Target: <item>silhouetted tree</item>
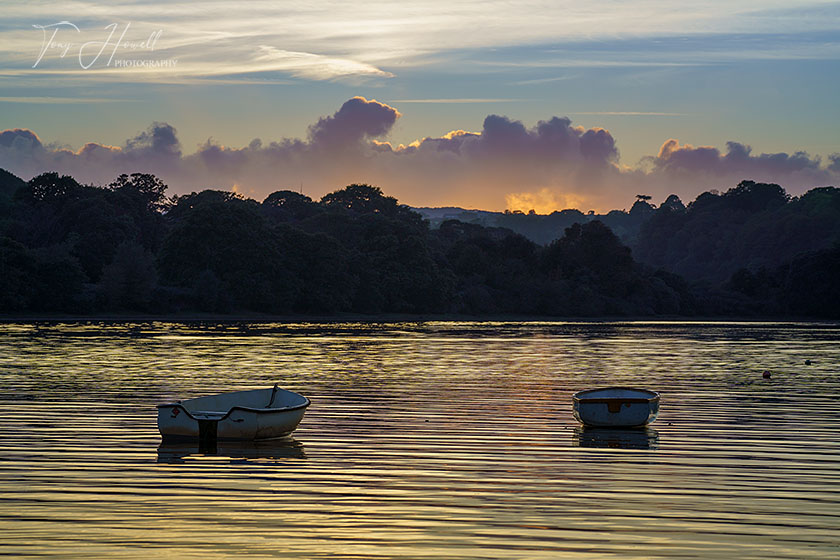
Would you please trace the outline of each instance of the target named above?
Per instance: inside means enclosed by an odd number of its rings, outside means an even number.
[[[33,251],[35,270],[30,280],[32,284],[32,294],[30,302],[30,308],[37,311],[54,311],[71,312],[79,310],[79,298],[84,283],[87,279],[81,266],[78,261],[70,252],[65,245],[55,245],[50,247],[38,249]]]
[[[336,207],[353,211],[359,213],[382,213],[388,215],[395,215],[398,209],[397,200],[392,197],[384,195],[380,188],[364,184],[352,184],[344,188],[325,195],[320,202],[327,207]]]
[[[47,172],[34,177],[27,182],[27,188],[18,191],[18,195],[25,200],[44,201],[51,201],[76,194],[80,191],[81,185],[71,177],[66,175],[60,175],[56,172]]]
[[[208,270],[220,280],[222,293],[231,300],[236,307],[271,312],[289,312],[298,298],[300,287],[299,280],[287,264],[279,237],[265,222],[255,201],[222,196],[206,191],[193,196],[178,198],[171,214],[177,216],[159,254],[160,267],[166,281],[182,287],[195,287],[197,278]],[[202,299],[202,294],[196,294],[197,299]]]
[[[0,312],[6,313],[26,310],[32,306],[33,287],[32,283],[36,268],[36,263],[34,257],[24,245],[6,237],[0,237],[0,286]]]
[[[184,195],[176,195],[172,197],[171,206],[167,213],[167,219],[171,222],[176,222],[182,218],[193,209],[205,204],[219,203],[223,204],[232,201],[247,201],[241,194],[229,191],[224,191],[208,189],[198,192],[194,192]],[[256,205],[256,201],[250,201],[250,204]]]
[[[322,211],[320,205],[312,201],[310,197],[293,191],[284,190],[271,193],[262,203],[263,212],[271,221],[278,222],[296,222],[307,218]]]
[[[791,199],[779,185],[743,181],[723,194],[703,193],[683,211],[659,208],[642,227],[633,251],[640,261],[656,267],[662,267],[695,281],[705,281],[721,287],[740,269],[755,272],[763,268],[770,271],[802,253],[824,249],[840,238],[840,190],[829,187],[812,190],[798,199]],[[730,287],[739,286],[744,290],[750,282],[742,272]]]
[[[34,178],[16,193],[17,221],[6,232],[31,249],[44,249],[61,244],[79,261],[89,279],[96,283],[99,279],[103,266],[111,261],[117,246],[125,240],[134,239],[140,230],[134,215],[124,210],[112,191],[96,187],[79,185],[73,178],[48,172]]]
[[[129,176],[123,173],[115,179],[109,186],[113,191],[130,190],[136,191],[145,202],[148,209],[153,211],[160,212],[166,210],[169,206],[169,202],[166,197],[165,193],[168,187],[164,182],[152,174],[140,173],[133,173]]]
[[[754,212],[769,210],[783,206],[791,199],[782,187],[776,184],[757,183],[753,181],[743,180],[735,187],[729,190],[721,197],[726,205],[739,211]]]
[[[117,309],[146,310],[151,302],[158,277],[156,269],[154,256],[137,242],[128,241],[119,246],[111,263],[104,268],[100,283],[110,308]]]
[[[781,302],[785,310],[790,314],[799,316],[820,317],[836,319],[840,317],[840,243],[836,243],[832,248],[801,255],[779,269],[777,273],[778,282],[783,283]]]
[[[674,194],[670,194],[666,199],[660,206],[660,210],[669,211],[681,212],[685,211],[686,207],[678,196]]]

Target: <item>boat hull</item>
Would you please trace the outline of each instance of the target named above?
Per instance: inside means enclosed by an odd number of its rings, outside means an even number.
[[[654,421],[658,415],[660,397],[658,393],[643,389],[616,387],[609,387],[578,392],[573,397],[573,406],[575,418],[586,426],[609,428],[633,428],[646,426]]]
[[[268,389],[255,391],[245,391],[187,400],[180,402],[158,405],[158,427],[163,439],[202,440],[210,441],[221,440],[262,440],[283,437],[293,432],[301,421],[310,402],[307,398],[289,391]],[[278,403],[271,402],[273,394]]]

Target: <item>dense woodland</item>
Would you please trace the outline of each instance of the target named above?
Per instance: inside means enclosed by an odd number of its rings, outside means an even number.
[[[434,228],[418,213],[369,185],[351,185],[316,200],[292,191],[276,191],[260,203],[231,192],[211,190],[168,198],[165,184],[151,174],[120,175],[108,186],[81,185],[71,177],[47,172],[26,182],[0,169],[0,314],[207,313],[251,313],[328,315],[358,313],[578,316],[728,315],[840,317],[840,189],[825,187],[792,199],[778,186],[745,181],[723,194],[704,193],[686,207],[674,196],[657,208],[641,198],[630,212],[609,213],[603,220],[574,211],[559,213],[553,240],[543,245],[509,229],[546,217],[511,214],[509,227],[491,227],[445,219]],[[612,229],[620,231],[629,248]]]

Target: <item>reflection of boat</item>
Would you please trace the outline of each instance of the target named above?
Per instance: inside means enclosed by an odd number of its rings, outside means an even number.
[[[596,428],[583,426],[575,429],[576,442],[580,447],[599,448],[642,449],[657,449],[659,441],[659,435],[657,431],[651,428],[624,429],[604,428]]]
[[[204,441],[164,440],[158,448],[158,463],[181,463],[193,456],[211,456],[228,457],[232,459],[302,459],[306,458],[303,445],[299,442],[290,437],[259,441],[232,441],[220,443],[216,441],[208,442]]]
[[[660,397],[658,393],[643,389],[616,387],[610,387],[580,391],[573,396],[574,417],[587,426],[622,428],[644,426],[654,421],[658,415]]]
[[[207,442],[219,440],[258,440],[276,438],[289,434],[297,427],[310,403],[309,399],[299,394],[281,389],[276,385],[270,389],[232,392],[158,405],[158,426],[163,439],[196,439]]]

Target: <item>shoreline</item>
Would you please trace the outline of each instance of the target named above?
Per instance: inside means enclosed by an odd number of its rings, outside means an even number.
[[[317,324],[322,323],[358,323],[381,324],[445,322],[468,323],[631,323],[635,322],[654,323],[820,323],[840,326],[840,320],[811,317],[766,316],[600,316],[596,317],[513,315],[496,314],[488,315],[432,314],[341,314],[321,315],[241,313],[222,314],[218,313],[149,314],[135,313],[121,313],[88,315],[59,314],[51,313],[33,314],[0,314],[0,324],[31,323],[262,323],[294,324],[299,323]]]

